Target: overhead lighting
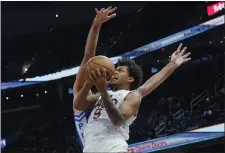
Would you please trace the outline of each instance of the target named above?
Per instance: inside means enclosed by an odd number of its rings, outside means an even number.
[[[23,97],[23,95],[20,96]]]
[[[58,14],[56,14],[55,16],[57,19],[58,15]]]
[[[213,42],[210,41],[209,43],[211,44]]]
[[[25,74],[28,70],[30,67],[32,63],[31,61],[28,61],[24,63],[22,67],[22,74]]]
[[[7,100],[10,98],[6,97],[6,101]]]
[[[223,43],[223,41],[220,42]]]
[[[44,92],[47,93],[47,91]]]

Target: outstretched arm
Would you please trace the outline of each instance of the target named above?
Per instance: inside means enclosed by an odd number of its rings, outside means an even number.
[[[181,51],[182,44],[180,44],[176,51],[172,54],[170,63],[165,66],[162,70],[153,76],[149,79],[138,89],[142,95],[142,97],[144,97],[150,93],[156,88],[170,76],[176,69],[184,63],[192,59],[187,57],[190,55],[190,52],[184,55],[183,55],[185,51],[188,48],[184,47]]]
[[[74,99],[76,99],[76,95],[80,92],[86,80],[85,71],[85,65],[88,60],[94,56],[95,56],[97,43],[101,26],[102,24],[103,23],[107,21],[116,16],[116,14],[115,13],[109,16],[109,14],[113,13],[116,9],[116,8],[111,9],[111,7],[105,9],[104,8],[99,11],[100,10],[95,9],[96,13],[96,16],[93,22],[90,30],[88,36],[86,43],[84,55],[78,74],[76,75],[76,79],[73,88]],[[91,94],[90,90],[88,93]],[[74,100],[74,102],[76,101],[78,100]]]

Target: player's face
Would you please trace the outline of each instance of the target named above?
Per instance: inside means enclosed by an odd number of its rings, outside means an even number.
[[[114,74],[111,79],[111,83],[114,85],[125,84],[130,82],[128,81],[130,77],[129,76],[128,67],[126,66],[118,66],[116,69],[115,73]]]

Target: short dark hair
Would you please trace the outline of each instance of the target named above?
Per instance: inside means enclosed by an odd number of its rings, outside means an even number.
[[[141,69],[139,65],[136,64],[134,60],[127,58],[121,58],[123,59],[119,59],[115,65],[116,67],[121,66],[127,66],[128,68],[129,76],[134,78],[134,82],[131,83],[131,90],[137,89],[140,85],[142,83],[143,75],[142,69]]]

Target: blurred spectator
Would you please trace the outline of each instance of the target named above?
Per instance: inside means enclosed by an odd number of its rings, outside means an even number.
[[[225,88],[222,88],[220,91],[221,94],[225,95]]]
[[[195,97],[196,99],[196,97],[195,93],[192,93],[191,95],[192,101]]]
[[[184,96],[178,96],[177,99],[179,102],[181,106],[181,109],[182,107],[185,111],[186,110],[188,109],[188,106],[186,102],[185,101]]]
[[[216,100],[212,106],[211,105],[212,111],[212,113],[213,117],[217,118],[220,114],[221,110],[221,108],[217,101]]]
[[[172,100],[172,102],[169,106],[169,110],[170,118],[172,117],[173,119],[174,114],[178,111],[179,111],[181,107],[179,102],[173,98],[169,100]]]

